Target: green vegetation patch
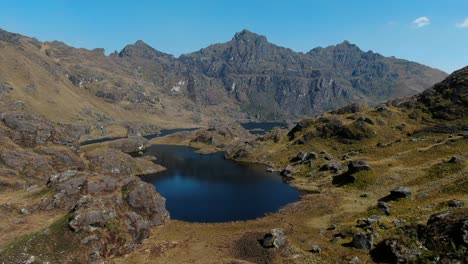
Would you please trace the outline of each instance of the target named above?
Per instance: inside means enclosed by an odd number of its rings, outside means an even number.
[[[71,256],[77,256],[80,252],[81,247],[79,237],[68,228],[68,221],[69,215],[66,214],[45,229],[31,234],[23,235],[2,249],[0,256],[0,263],[20,263],[27,255],[35,256],[37,262],[40,263],[47,261],[51,263],[63,263],[64,256],[70,256],[69,262],[78,263],[84,263],[77,260],[80,258],[78,256],[76,259]]]
[[[443,162],[445,163],[441,163],[434,165],[428,169],[425,175],[417,178],[409,182],[410,185],[418,185],[422,183],[425,183],[438,180],[454,174],[459,172],[463,170],[465,166],[463,163],[447,163]]]
[[[349,185],[352,189],[353,188],[361,190],[365,190],[375,184],[376,180],[376,176],[374,171],[362,171],[354,174],[353,175],[355,178],[355,182]]]
[[[450,185],[443,188],[442,191],[442,192],[452,194],[468,194],[468,177],[466,177],[460,181],[456,181],[451,184]]]

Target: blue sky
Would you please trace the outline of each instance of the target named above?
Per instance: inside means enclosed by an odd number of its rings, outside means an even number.
[[[105,48],[107,53],[122,49],[125,45],[141,39],[160,51],[176,55],[196,51],[211,44],[230,40],[235,33],[245,28],[268,37],[270,42],[299,51],[305,52],[317,46],[326,46],[339,43],[346,39],[365,50],[372,50],[387,56],[394,56],[415,61],[450,72],[468,65],[468,0],[405,0],[374,0],[370,1],[306,0],[271,1],[249,0],[195,0],[111,1],[25,0],[1,0],[0,28],[45,40],[60,40],[70,45],[90,49],[100,47]]]

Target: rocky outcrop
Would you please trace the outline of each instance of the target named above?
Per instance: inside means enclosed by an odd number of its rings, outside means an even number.
[[[424,251],[421,246],[419,247],[410,247],[406,245],[400,241],[396,239],[385,239],[378,244],[375,249],[371,251],[371,255],[376,262],[383,263],[418,263]]]
[[[70,210],[68,222],[70,229],[84,237],[93,236],[94,238],[83,241],[101,256],[112,254],[128,252],[134,243],[139,243],[150,235],[150,228],[156,226],[164,224],[169,218],[169,214],[165,208],[165,199],[159,195],[151,184],[143,182],[139,178],[132,176],[120,177],[106,176],[101,174],[73,171],[66,172],[54,175],[48,180],[47,188],[51,189],[52,195],[44,200],[38,207],[32,207],[32,209],[50,210],[55,209]]]
[[[133,136],[135,137],[122,138],[122,139],[113,140],[108,143],[108,146],[113,149],[119,150],[125,153],[133,153],[141,151],[145,149],[148,145],[148,140],[140,136],[141,137],[137,137]]]
[[[7,111],[0,114],[0,120],[10,129],[8,132],[10,137],[19,145],[27,147],[33,147],[37,145],[43,145],[48,142],[61,145],[76,146],[80,136],[85,133],[85,129],[81,126],[66,124],[55,124],[38,115],[36,115],[23,111]]]
[[[371,170],[371,168],[368,164],[366,160],[353,160],[348,163],[348,173],[351,174],[356,173],[362,171],[367,171]]]
[[[106,175],[120,176],[135,175],[141,175],[152,174],[164,170],[165,168],[150,161],[146,159],[142,158],[135,158],[121,151],[112,149],[107,149],[109,150],[95,151],[90,153],[86,156],[89,161],[89,169],[96,172]]]
[[[468,211],[467,207],[462,209],[447,211],[437,214],[432,215],[427,222],[427,226],[424,231],[425,245],[430,249],[437,252],[443,252],[448,253],[455,250],[468,249]]]
[[[34,152],[29,150],[17,149],[5,149],[0,151],[0,160],[7,166],[27,177],[36,178],[46,180],[50,174],[54,172],[54,170],[51,165],[51,160],[49,157],[40,155]]]

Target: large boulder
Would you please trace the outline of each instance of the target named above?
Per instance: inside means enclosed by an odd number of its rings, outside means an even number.
[[[278,228],[275,228],[266,234],[261,242],[263,247],[268,248],[279,248],[285,245],[286,243],[286,238],[283,230]]]
[[[422,247],[414,246],[411,247],[406,245],[400,241],[396,239],[385,239],[378,244],[371,252],[371,255],[374,261],[378,263],[419,263],[420,258],[423,253]]]
[[[372,249],[374,242],[374,237],[372,234],[366,233],[358,233],[353,235],[352,245],[356,248],[360,249],[364,249],[368,250]]]
[[[400,186],[398,188],[391,191],[390,192],[390,196],[393,198],[391,199],[396,199],[407,198],[411,196],[412,194],[411,190],[407,187]]]
[[[358,159],[360,160],[353,160],[348,163],[348,173],[351,174],[356,173],[362,171],[367,171],[371,170],[371,168],[368,164],[366,160]]]

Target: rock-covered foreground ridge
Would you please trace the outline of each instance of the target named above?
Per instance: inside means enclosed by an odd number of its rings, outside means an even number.
[[[83,153],[78,146],[78,139],[84,132],[82,128],[51,122],[42,117],[20,109],[2,109],[0,112],[0,188],[3,198],[10,203],[2,203],[0,211],[4,216],[2,222],[2,240],[0,256],[0,262],[11,263],[25,263],[29,260],[47,262],[62,261],[66,259],[87,262],[122,254],[132,251],[137,245],[150,236],[151,228],[162,225],[169,219],[169,214],[165,208],[165,199],[156,192],[154,186],[144,182],[137,175],[159,172],[165,168],[143,158],[135,158],[123,152],[133,152],[142,150],[147,144],[147,139],[135,137],[122,139]],[[9,235],[18,237],[15,243]]]

